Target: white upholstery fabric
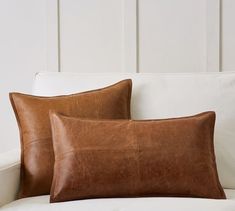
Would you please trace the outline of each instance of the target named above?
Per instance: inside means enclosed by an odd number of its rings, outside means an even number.
[[[5,204],[10,202],[15,199],[16,194],[18,190],[19,179],[20,171],[19,152],[18,150],[14,150],[12,151],[0,154],[0,207]]]
[[[136,119],[161,118],[173,117],[191,115],[208,110],[212,110],[216,111],[217,117],[215,135],[215,145],[219,175],[222,184],[224,188],[235,188],[235,73],[230,72],[228,73],[205,73],[173,74],[109,74],[89,74],[67,73],[41,73],[37,74],[33,93],[37,95],[43,95],[47,96],[65,94],[83,91],[102,87],[116,82],[121,79],[132,78],[133,82],[132,109],[132,117]]]
[[[235,211],[235,190],[229,191],[225,190],[228,198],[231,198],[227,200],[198,199],[196,198],[156,198],[134,198],[112,199],[100,199],[82,200],[59,203],[49,204],[49,196],[43,196],[27,198],[18,200],[11,203],[2,208],[2,211],[67,211],[159,211],[223,211]]]

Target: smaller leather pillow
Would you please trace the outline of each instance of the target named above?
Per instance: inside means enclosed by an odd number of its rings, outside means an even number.
[[[10,93],[10,98],[19,127],[21,139],[21,174],[19,198],[49,194],[53,175],[54,155],[52,143],[51,130],[49,115],[49,110],[53,109],[58,112],[77,117],[100,119],[130,119],[130,104],[132,85],[132,81],[127,79],[110,86],[103,88],[75,94],[50,97],[42,97],[22,94],[20,93]]]
[[[218,178],[215,159],[213,143],[213,136],[215,120],[215,112],[208,112],[190,117],[179,118],[160,120],[138,121],[124,120],[85,120],[63,116],[51,111],[50,116],[52,128],[53,140],[53,145],[55,156],[54,175],[51,190],[50,202],[58,202],[70,200],[106,197],[130,197],[153,196],[198,197],[220,199],[225,199],[225,195]]]

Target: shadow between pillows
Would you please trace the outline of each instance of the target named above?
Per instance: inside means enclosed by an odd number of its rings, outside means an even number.
[[[50,196],[50,202],[58,202],[81,199],[116,197],[143,197],[150,196],[193,197],[219,199],[225,199],[226,197],[219,181],[216,165],[213,142],[215,119],[215,112],[205,112],[194,116],[159,120],[91,120],[64,116],[53,111],[50,111],[50,117],[52,129],[54,152],[55,156],[54,173]]]

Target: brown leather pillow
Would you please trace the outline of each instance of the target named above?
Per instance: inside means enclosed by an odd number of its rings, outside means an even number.
[[[218,178],[215,159],[213,143],[213,137],[215,118],[215,112],[207,112],[194,116],[190,117],[160,120],[139,121],[127,120],[85,120],[68,117],[52,112],[50,114],[52,127],[53,141],[55,156],[54,175],[51,190],[50,202],[58,202],[70,200],[81,199],[105,197],[123,197],[156,196],[198,197],[207,198],[224,199],[225,195]]]
[[[10,93],[10,99],[18,122],[21,138],[21,148],[22,152],[21,161],[21,181],[19,198],[25,197],[41,195],[50,193],[51,184],[53,175],[54,157],[51,134],[51,129],[49,117],[49,110],[51,109],[69,115],[85,118],[93,118],[97,119],[101,118],[110,119],[130,119],[130,103],[132,82],[128,79],[108,87],[101,89],[76,94],[53,97],[40,97],[16,93]]]

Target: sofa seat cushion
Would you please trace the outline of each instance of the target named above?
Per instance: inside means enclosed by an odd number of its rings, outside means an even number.
[[[164,197],[142,198],[123,198],[97,199],[81,200],[65,202],[49,204],[49,195],[34,197],[26,198],[17,200],[3,207],[1,211],[65,211],[63,210],[70,211],[145,211],[143,210],[152,211],[160,210],[163,211],[197,211],[201,210],[206,211],[235,211],[235,190],[224,189],[228,199],[226,200],[203,199],[195,198],[168,198]]]

